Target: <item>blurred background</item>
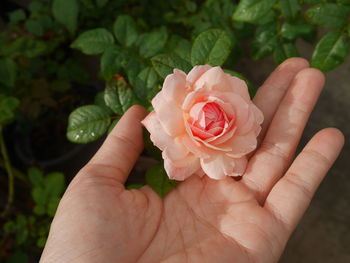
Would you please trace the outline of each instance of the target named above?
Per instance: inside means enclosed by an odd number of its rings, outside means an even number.
[[[128,108],[136,103],[150,109],[150,101],[160,88],[165,76],[177,67],[187,72],[195,64],[221,65],[228,73],[247,80],[251,97],[276,66],[289,57],[300,56],[308,59],[312,66],[326,73],[326,86],[305,130],[299,149],[320,129],[331,126],[339,128],[347,136],[343,152],[321,186],[302,221],[293,235],[280,261],[284,263],[307,262],[333,263],[350,262],[350,182],[349,178],[350,130],[350,60],[348,55],[350,47],[350,0],[344,0],[168,0],[1,0],[0,8],[0,262],[12,263],[37,262],[45,244],[50,224],[64,190],[76,173],[96,151],[109,131]],[[150,168],[159,161],[159,156],[145,136],[146,148],[127,182],[129,188],[148,183],[158,192],[164,194],[174,186],[169,181],[164,190],[151,183],[163,175],[150,172]]]

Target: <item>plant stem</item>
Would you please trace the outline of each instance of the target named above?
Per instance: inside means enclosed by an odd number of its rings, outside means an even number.
[[[8,210],[12,204],[14,197],[14,177],[10,161],[6,147],[3,135],[3,128],[4,127],[0,126],[0,145],[1,153],[3,157],[6,171],[7,171],[8,177],[8,194],[7,203],[4,210],[1,215],[3,217],[7,214]]]

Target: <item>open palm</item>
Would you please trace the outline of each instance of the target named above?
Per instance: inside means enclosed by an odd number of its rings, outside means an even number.
[[[250,158],[247,169],[242,179],[238,181],[231,178],[218,181],[205,177],[193,176],[181,183],[163,199],[146,186],[138,190],[125,190],[124,183],[142,148],[142,133],[140,121],[145,115],[145,111],[140,107],[133,107],[126,113],[95,156],[79,173],[71,183],[62,199],[53,222],[41,262],[183,262],[277,262],[290,235],[306,209],[320,182],[338,155],[343,143],[343,135],[336,129],[325,129],[316,134],[293,162],[293,156],[308,118],[316,102],[324,81],[323,75],[317,70],[308,68],[307,62],[302,59],[293,58],[286,61],[275,70],[259,90],[253,101],[263,111],[265,119],[259,139],[260,145],[257,150]]]

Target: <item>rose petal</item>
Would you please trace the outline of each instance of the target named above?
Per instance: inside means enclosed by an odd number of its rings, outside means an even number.
[[[162,90],[153,98],[152,103],[154,110],[157,114],[157,117],[163,128],[167,134],[171,136],[175,136],[179,135],[185,131],[183,117],[182,112],[180,108],[175,101],[165,101]]]
[[[198,65],[200,66],[195,66],[188,74],[186,80],[191,84],[189,85],[193,85],[198,79],[201,75],[213,67],[209,66],[210,65]]]
[[[248,161],[248,160],[245,156],[241,158],[236,159],[238,158],[233,159],[235,166],[234,164],[233,171],[229,174],[227,175],[235,177],[238,176],[242,176],[244,173],[246,169]]]
[[[226,142],[223,144],[231,147],[231,151],[228,152],[227,155],[234,158],[239,158],[249,153],[254,150],[255,150],[257,143],[256,133],[254,129],[248,133],[244,135],[240,136],[236,135]],[[218,147],[222,147],[220,144]]]
[[[174,100],[178,106],[181,106],[183,102],[184,98],[186,94],[186,75],[183,71],[176,69],[174,69],[174,73],[167,76],[164,81],[163,87],[161,92],[163,93],[163,98],[167,100],[168,101]]]
[[[164,159],[164,167],[170,179],[172,179],[180,181],[184,180],[194,174],[198,172],[200,172],[201,169],[199,159],[192,154],[191,154],[187,156],[186,161],[187,164],[184,166],[177,166],[177,162],[173,162],[172,160],[168,159]]]
[[[229,87],[230,84],[225,74],[221,68],[219,67],[213,67],[205,72],[194,84],[195,91],[196,90],[201,89],[205,86],[209,88],[210,90],[214,90],[217,88],[221,91],[228,91],[232,90]]]
[[[170,145],[166,146],[163,152],[162,152],[164,160],[166,157],[167,159],[176,160],[182,159],[186,157],[189,152],[187,148],[184,145],[181,137],[175,137],[177,138],[173,138],[173,143]]]
[[[195,155],[199,157],[200,158],[209,158],[212,153],[213,155],[213,150],[210,149],[206,147],[192,138],[189,138],[191,137],[187,135],[183,137],[183,142],[186,148]]]
[[[229,74],[225,73],[226,76],[228,80],[230,89],[229,91],[233,92],[240,95],[246,102],[250,102],[250,96],[249,94],[247,85],[245,81],[239,78],[232,76]]]
[[[234,162],[231,161],[233,160],[224,154],[214,154],[209,158],[200,160],[201,166],[203,170],[210,178],[218,180],[223,179],[228,175],[233,173]]]
[[[157,117],[157,114],[153,111],[141,122],[146,128],[150,133],[150,138],[154,145],[163,151],[167,158],[172,157],[170,158],[179,159],[184,158],[189,152],[182,142],[180,138],[173,138],[166,134],[163,129]]]

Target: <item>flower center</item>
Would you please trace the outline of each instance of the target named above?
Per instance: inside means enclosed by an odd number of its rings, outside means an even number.
[[[226,115],[218,104],[214,102],[201,102],[194,105],[190,111],[191,123],[191,129],[193,134],[198,137],[202,139],[206,139],[210,137],[219,135],[223,130],[227,121]]]

